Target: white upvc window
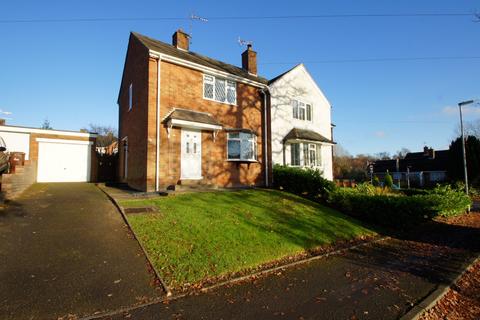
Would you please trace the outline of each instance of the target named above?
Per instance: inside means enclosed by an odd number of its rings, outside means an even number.
[[[291,157],[291,165],[294,166],[299,166],[301,165],[300,152],[300,143],[293,143],[290,145]]]
[[[256,135],[252,133],[244,132],[229,132],[227,139],[227,159],[231,161],[257,161],[257,152]]]
[[[290,143],[290,154],[291,158],[290,165],[295,166],[301,166],[320,167],[322,166],[321,159],[321,145],[312,143]]]
[[[294,99],[293,99],[291,103],[292,103],[293,118],[296,119],[307,121],[312,121],[312,105],[308,103],[305,103],[301,101]]]
[[[203,95],[204,99],[206,99],[228,104],[236,105],[236,83],[237,82],[217,77],[210,75],[204,74],[203,79]]]
[[[133,83],[130,83],[128,91],[128,109],[129,111],[132,110],[133,106]]]

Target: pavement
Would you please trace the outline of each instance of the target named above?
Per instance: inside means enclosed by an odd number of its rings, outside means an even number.
[[[451,224],[435,222],[401,235],[393,235],[389,239],[348,250],[342,254],[334,255],[282,270],[268,276],[250,279],[241,283],[220,287],[213,290],[169,301],[144,306],[101,318],[102,320],[117,319],[397,319],[406,314],[411,308],[433,292],[442,284],[448,284],[465,269],[466,261],[470,261],[480,253],[480,213],[475,213],[462,218],[466,223]],[[470,227],[471,220],[475,221],[477,227]]]
[[[117,210],[103,193],[94,184],[78,183],[59,183],[57,184],[36,184],[31,187],[19,198],[0,210],[0,319],[52,319],[81,317],[143,303],[162,296],[162,291],[156,284],[154,276],[149,270],[145,257],[138,244],[129,231]]]

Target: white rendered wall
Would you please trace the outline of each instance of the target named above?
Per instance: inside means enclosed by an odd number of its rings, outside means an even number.
[[[271,101],[271,121],[272,143],[272,164],[290,164],[290,149],[287,144],[285,152],[285,163],[284,163],[283,142],[284,137],[294,128],[304,129],[314,131],[331,140],[331,109],[330,104],[326,98],[303,65],[299,65],[287,73],[270,85]],[[292,107],[291,102],[293,98],[312,105],[312,121],[304,121],[293,118]],[[331,180],[333,179],[332,163],[332,146],[328,145],[322,145],[322,165],[320,169],[323,171],[324,177]]]
[[[5,143],[8,152],[25,152],[25,160],[29,160],[30,135],[30,134],[26,133],[8,132],[0,131],[0,137],[2,137]]]

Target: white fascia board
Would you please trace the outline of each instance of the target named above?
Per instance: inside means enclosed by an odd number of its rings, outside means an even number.
[[[251,85],[260,88],[268,88],[268,84],[263,84],[258,82],[241,77],[225,72],[219,70],[204,66],[199,64],[175,57],[157,52],[153,50],[150,50],[150,56],[155,57],[161,57],[161,60],[171,62],[175,64],[180,65],[211,74],[219,76],[225,78],[229,80],[235,81]]]
[[[36,138],[36,142],[57,143],[69,144],[86,145],[93,145],[93,142],[91,141],[76,140],[62,139],[58,139],[40,138]]]
[[[215,131],[223,129],[222,128],[222,126],[209,124],[202,123],[189,121],[176,119],[171,119],[168,124],[169,126],[173,126],[189,128],[196,129],[202,129]]]
[[[7,126],[0,126],[0,132],[2,131],[7,132],[30,133],[46,134],[55,135],[69,136],[78,137],[83,137],[96,138],[97,134],[92,133],[76,132],[69,131],[53,130],[44,129],[30,128],[23,127]]]

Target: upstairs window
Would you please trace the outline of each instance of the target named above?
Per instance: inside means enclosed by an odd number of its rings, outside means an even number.
[[[236,104],[236,82],[220,78],[215,77],[210,75],[204,75],[203,80],[203,95],[205,99],[212,100],[219,102],[230,104]]]
[[[296,119],[307,121],[312,121],[312,108],[311,104],[308,104],[294,99],[293,101],[292,99],[293,118]]]
[[[255,134],[246,132],[228,132],[227,153],[227,159],[234,161],[257,161],[257,155],[256,138]]]
[[[128,93],[128,97],[129,101],[128,104],[129,102],[128,109],[129,111],[132,110],[133,106],[133,85],[134,84],[130,83]]]

